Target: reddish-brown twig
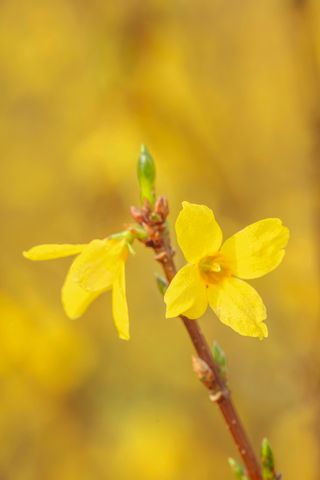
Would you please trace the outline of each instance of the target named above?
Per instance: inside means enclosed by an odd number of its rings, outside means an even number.
[[[196,351],[200,359],[194,359],[193,364],[194,370],[210,393],[210,399],[217,404],[223,416],[246,467],[247,474],[251,480],[262,480],[261,469],[258,461],[242,423],[233,404],[230,392],[228,388],[220,374],[219,369],[212,356],[210,349],[197,321],[188,319],[187,317],[181,315],[181,319],[186,329]],[[173,257],[174,253],[172,248],[166,221],[168,213],[168,205],[165,197],[161,197],[157,200],[154,210],[147,204],[141,209],[132,206],[131,213],[136,222],[144,228],[148,235],[147,239],[140,240],[148,247],[152,248],[156,255],[156,259],[162,266],[168,283],[170,283],[177,271]]]

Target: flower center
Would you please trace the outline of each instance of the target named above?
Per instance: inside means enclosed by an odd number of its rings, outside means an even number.
[[[204,281],[208,284],[216,284],[222,282],[226,278],[231,277],[231,272],[226,260],[220,252],[214,255],[205,257],[200,260],[199,264],[199,268],[200,274]]]

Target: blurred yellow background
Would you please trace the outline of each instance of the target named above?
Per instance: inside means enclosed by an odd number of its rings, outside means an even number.
[[[0,5],[1,164],[0,187],[1,236],[0,345],[0,478],[6,480],[91,480],[118,479],[187,480],[232,479],[226,457],[237,455],[220,416],[191,371],[191,346],[178,320],[165,320],[163,304],[152,277],[159,269],[149,252],[138,245],[136,257],[128,260],[128,292],[132,341],[119,341],[112,321],[110,295],[102,295],[79,321],[67,320],[60,303],[60,290],[70,259],[34,264],[23,259],[21,251],[36,244],[52,242],[80,243],[118,231],[129,218],[128,205],[138,202],[136,162],[141,142],[146,142],[158,165],[158,192],[169,196],[172,224],[183,200],[205,203],[213,209],[227,237],[252,221],[278,215],[291,230],[291,239],[285,260],[277,272],[253,283],[268,305],[269,338],[264,341],[241,337],[219,323],[210,312],[200,321],[211,342],[216,338],[227,352],[234,398],[257,449],[263,436],[270,438],[283,479],[318,480],[320,435],[319,256],[320,59],[320,4],[318,0],[214,0],[142,1],[3,0]],[[182,266],[182,257],[178,252],[177,263]]]

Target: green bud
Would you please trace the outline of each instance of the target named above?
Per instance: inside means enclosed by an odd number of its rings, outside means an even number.
[[[219,371],[223,379],[226,381],[227,377],[227,361],[225,353],[217,342],[214,342],[212,349],[212,353],[213,357],[219,368]]]
[[[164,295],[168,286],[168,283],[164,277],[158,274],[155,274],[156,278],[157,285],[159,290],[162,295]]]
[[[141,146],[141,151],[138,162],[138,166],[137,170],[138,178],[140,189],[140,196],[142,204],[146,199],[150,204],[152,206],[154,206],[155,200],[155,187],[154,187],[156,175],[156,171],[154,162],[152,156],[144,145]]]
[[[272,450],[268,440],[265,437],[262,442],[261,453],[262,470],[263,480],[276,480],[277,478],[275,471],[274,458]]]
[[[234,458],[229,458],[228,461],[231,468],[231,469],[235,475],[238,480],[248,480],[247,475],[246,477],[245,471],[241,464],[240,464],[233,459]]]

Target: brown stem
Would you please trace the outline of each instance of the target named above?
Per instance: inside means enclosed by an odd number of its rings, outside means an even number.
[[[218,405],[241,456],[246,468],[248,476],[252,480],[262,480],[261,469],[248,437],[232,401],[230,391],[219,373],[219,369],[212,356],[210,349],[197,321],[188,319],[187,317],[181,315],[180,317],[185,327],[197,353],[202,360],[206,363],[212,372],[213,376],[213,381],[210,390],[215,394],[212,398]],[[141,211],[136,209],[132,211],[134,218],[145,227],[149,235],[149,239],[144,243],[149,247],[153,248],[156,254],[156,258],[161,264],[169,284],[177,272],[173,257],[174,253],[172,249],[168,230],[164,222],[168,211],[166,202],[163,198],[159,198],[160,206],[155,208],[157,214],[162,214],[162,221],[153,221],[147,207]]]

